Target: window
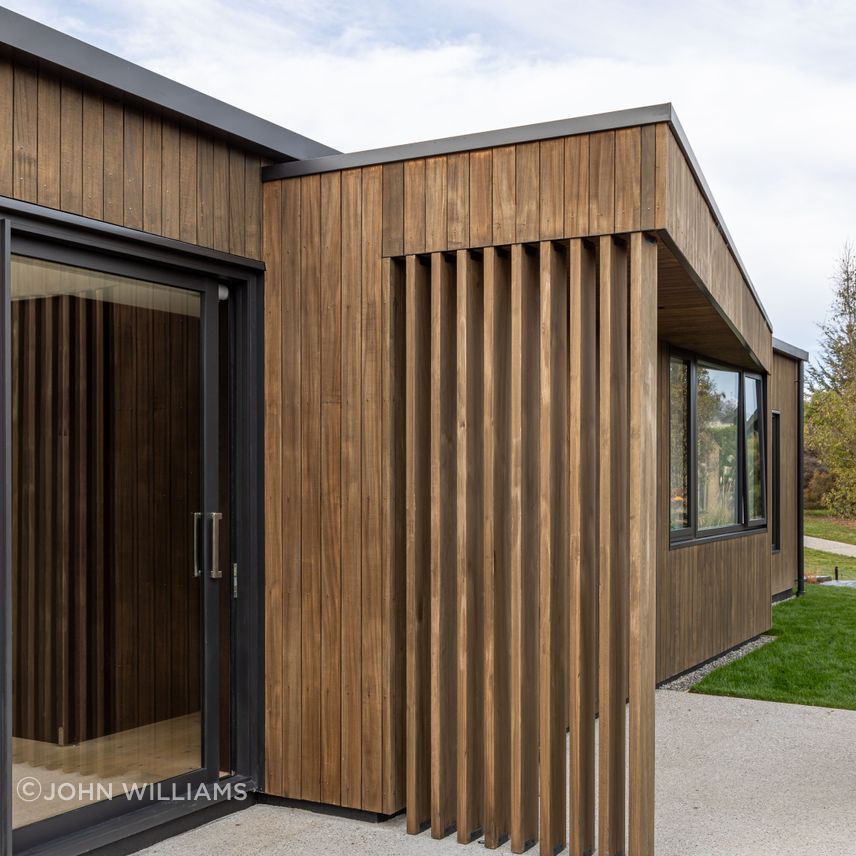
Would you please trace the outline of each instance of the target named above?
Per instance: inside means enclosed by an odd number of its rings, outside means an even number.
[[[672,358],[670,362],[670,530],[685,530],[690,526],[689,509],[689,484],[688,480],[689,468],[688,454],[689,400],[689,363],[684,359]]]
[[[740,376],[738,372],[698,365],[696,375],[696,389],[698,530],[707,530],[739,524],[738,463],[738,420]]]
[[[761,376],[703,360],[673,354],[669,365],[670,441],[670,533],[673,541],[703,538],[765,526],[766,518],[764,381]]]
[[[780,448],[780,413],[772,412],[771,454],[772,478],[772,514],[771,518],[772,534],[772,548],[775,552],[781,549],[781,471]]]
[[[763,413],[762,405],[763,391],[761,378],[747,375],[744,379],[745,390],[744,401],[744,432],[746,475],[747,517],[750,522],[763,521],[765,517],[765,489],[763,473],[763,433],[762,429]]]

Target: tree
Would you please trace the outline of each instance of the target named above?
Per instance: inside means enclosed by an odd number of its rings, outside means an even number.
[[[837,516],[856,519],[856,382],[851,382],[840,392],[832,390],[820,390],[814,393],[806,407],[806,442],[832,476],[831,484],[823,495],[823,504]]]
[[[856,517],[856,255],[851,244],[846,242],[833,277],[834,295],[828,318],[820,326],[821,335],[817,363],[808,367],[810,398],[806,406],[806,445],[829,474],[829,482],[823,497],[824,504],[834,513],[843,517]]]
[[[833,277],[834,294],[828,318],[820,325],[819,351],[816,364],[808,366],[809,389],[813,392],[824,390],[840,393],[856,380],[856,254],[851,243],[846,242]]]

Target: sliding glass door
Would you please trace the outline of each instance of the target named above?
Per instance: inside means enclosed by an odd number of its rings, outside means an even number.
[[[8,407],[10,582],[8,657],[11,676],[11,820],[17,850],[148,802],[192,796],[196,789],[231,772],[229,729],[230,599],[228,376],[220,352],[226,346],[224,292],[216,281],[17,235],[12,243],[4,288],[8,299]]]

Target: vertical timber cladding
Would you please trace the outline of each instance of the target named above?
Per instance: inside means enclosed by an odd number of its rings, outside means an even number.
[[[442,837],[454,832],[463,844],[482,834],[488,848],[509,840],[515,853],[540,842],[541,853],[594,851],[596,805],[599,800],[601,852],[624,853],[628,833],[634,853],[653,853],[653,689],[655,681],[656,583],[655,504],[650,502],[656,479],[656,243],[638,231],[627,236],[549,241],[409,256],[393,263],[403,272],[405,360],[406,508],[406,799],[408,831]],[[594,713],[600,692],[601,750],[597,760],[594,745]],[[566,729],[571,723],[571,790],[567,789]],[[626,817],[625,768],[630,761],[630,816]],[[631,696],[629,757],[624,702]],[[600,769],[600,791],[594,792],[596,762]]]
[[[797,527],[788,522],[797,520],[798,505],[797,468],[794,464],[797,460],[797,443],[799,435],[798,416],[799,376],[799,362],[780,353],[774,353],[772,371],[768,382],[769,410],[780,412],[780,519],[782,524],[780,528],[781,549],[772,554],[771,595],[780,594],[793,586],[796,578],[798,557]],[[772,465],[767,469],[770,474],[769,504],[772,515]]]
[[[631,573],[641,578],[654,564],[630,563],[616,530],[609,531],[610,611],[630,619],[630,629],[602,627],[611,644],[598,655],[597,483],[613,484],[624,537],[648,544],[651,521],[629,508],[640,487],[627,473],[631,453],[648,461],[653,434],[641,398],[631,397],[630,348],[651,391],[657,377],[644,374],[656,336],[656,246],[640,230],[656,228],[656,150],[666,142],[667,126],[649,126],[267,182],[265,186],[267,514],[266,790],[274,794],[383,812],[407,809],[407,830],[470,841],[481,833],[490,848],[509,838],[515,851],[540,841],[544,853],[569,843],[581,852],[595,846],[594,723],[600,657],[603,690],[616,700],[634,686],[654,690],[645,653],[654,630],[645,599],[630,601]],[[615,853],[624,848],[624,778],[607,774],[624,754],[624,718],[610,732],[616,746],[601,755],[602,804],[613,812]],[[614,356],[611,372],[598,380],[598,281],[607,270],[621,311],[599,337]],[[638,710],[630,757],[634,790],[647,783],[652,713],[644,704]],[[634,840],[648,841],[650,805],[631,799]],[[598,470],[598,418],[611,424],[611,453]],[[598,416],[597,387],[614,379],[620,391]],[[566,727],[573,728],[570,794],[566,786]]]
[[[261,257],[261,162],[259,157],[211,137],[190,124],[180,126],[154,110],[148,111],[88,89],[48,71],[0,58],[0,195],[246,257]]]

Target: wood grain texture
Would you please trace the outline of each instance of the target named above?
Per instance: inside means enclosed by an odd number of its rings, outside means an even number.
[[[332,173],[321,176],[320,201],[321,268],[320,275],[321,307],[321,618],[321,802],[333,804],[341,803],[341,648],[342,602],[341,598],[342,490],[341,476],[342,386],[341,354],[342,334],[341,173]]]
[[[383,223],[383,254],[389,256],[401,255],[404,251],[404,208],[405,204],[404,181],[404,164],[400,163],[383,164],[383,207],[382,211]]]
[[[469,163],[471,155],[467,152],[447,156],[447,247],[451,250],[468,247],[470,243],[469,227],[470,199]]]
[[[615,149],[616,131],[605,131],[589,136],[589,227],[592,234],[608,234],[615,231]]]
[[[430,273],[422,261],[412,256],[407,259],[406,326],[406,577],[406,655],[407,659],[406,706],[406,789],[407,831],[414,835],[430,825],[430,758],[429,741],[431,716],[430,709],[430,622],[428,616],[430,608],[430,476],[428,460],[422,452],[430,443],[430,335]]]
[[[650,498],[657,495],[657,288],[657,246],[654,240],[640,233],[633,233],[630,246],[630,371],[629,386],[630,404],[629,501],[630,568],[629,615],[629,852],[635,856],[654,856],[656,628],[657,538],[656,506]]]
[[[255,258],[261,257],[262,208],[260,171],[249,169],[259,158],[218,143],[217,147],[190,123],[179,126],[154,111],[148,113],[47,70],[34,71],[23,62],[2,61],[0,69],[0,195],[149,232]],[[197,135],[207,140],[203,158],[190,157],[191,143],[195,150]],[[195,220],[202,221],[202,230],[196,230]]]
[[[403,226],[404,230],[403,253],[408,254],[424,252],[426,243],[426,236],[425,171],[425,160],[420,160],[405,162],[404,167],[404,178],[403,199],[404,215]]]
[[[540,360],[539,337],[538,260],[535,254],[518,244],[512,247],[511,266],[511,344],[510,507],[511,672],[510,679],[511,725],[510,757],[511,773],[511,847],[514,852],[523,852],[538,839],[538,780],[537,757],[533,749],[538,743],[537,613],[538,609],[538,456],[537,452],[540,385],[538,381]]]
[[[638,230],[641,224],[641,151],[642,129],[638,127],[619,129],[615,133],[615,232],[626,232]]]
[[[510,252],[487,248],[484,258],[484,497],[484,749],[484,826],[485,846],[493,850],[507,839],[510,826],[510,769],[508,748],[510,737],[509,699],[510,627],[509,546],[510,536],[509,521],[510,391],[509,355],[510,343]]]
[[[272,773],[278,781],[281,794],[296,797],[301,793],[301,769],[302,737],[301,733],[302,673],[301,648],[302,630],[302,576],[301,543],[298,537],[284,537],[284,533],[299,533],[301,529],[302,490],[304,475],[301,440],[306,427],[301,408],[293,406],[300,401],[303,345],[301,259],[302,214],[300,180],[283,183],[281,202],[282,245],[281,346],[282,471],[281,510],[277,515],[276,507],[268,511],[268,531],[275,526],[281,534],[282,556],[279,566],[275,563],[267,567],[280,569],[281,583],[279,608],[283,629],[281,670],[276,677],[282,684],[281,754],[275,755],[279,763],[271,765]],[[272,581],[276,576],[275,570],[265,575]]]
[[[437,251],[446,249],[448,245],[447,226],[447,161],[446,157],[427,158],[425,169],[426,244],[425,249],[429,252]]]
[[[488,149],[471,153],[470,157],[469,218],[469,245],[475,247],[487,246],[493,243],[493,223],[492,150]]]
[[[516,149],[512,146],[496,148],[493,152],[492,190],[493,238],[497,244],[514,244],[516,232]]]
[[[459,250],[456,259],[456,365],[457,397],[456,489],[457,645],[457,835],[459,843],[469,843],[481,833],[483,810],[483,731],[480,707],[483,696],[483,621],[482,608],[483,570],[481,561],[483,546],[483,457],[481,453],[484,433],[483,420],[483,297],[480,265],[469,251]]]
[[[442,838],[456,828],[457,780],[456,769],[457,747],[457,584],[456,528],[457,514],[457,414],[456,383],[457,376],[456,273],[455,256],[437,253],[431,255],[430,426],[430,656],[431,831],[434,838]]]
[[[628,319],[627,255],[625,247],[610,236],[604,236],[599,242],[599,378],[600,390],[599,433],[600,437],[599,480],[599,548],[600,566],[599,629],[599,810],[598,849],[605,856],[618,856],[624,852],[626,823],[625,814],[625,707],[627,689],[628,546],[628,364],[627,353]]]
[[[577,238],[569,243],[570,306],[568,408],[570,498],[569,503],[569,697],[570,749],[569,810],[569,852],[575,856],[593,852],[595,844],[595,722],[598,680],[597,641],[598,579],[598,438],[595,432],[586,429],[590,415],[597,410],[598,370],[597,337],[597,264],[595,247]]]
[[[362,622],[362,804],[370,810],[380,811],[383,803],[382,770],[382,693],[383,689],[382,662],[382,596],[383,584],[382,561],[381,478],[383,451],[381,447],[382,349],[381,336],[382,296],[381,292],[382,218],[382,179],[380,167],[369,167],[362,170],[363,235],[362,270],[364,311],[363,315],[362,458],[362,552],[363,581],[362,585],[363,611]]]
[[[539,145],[540,213],[539,236],[541,240],[564,237],[565,233],[564,215],[565,203],[564,181],[565,177],[565,148],[563,139],[542,141]]]
[[[405,654],[401,641],[406,635],[406,580],[403,571],[406,564],[405,463],[405,301],[406,275],[404,261],[384,261],[384,357],[383,446],[385,450],[383,483],[384,567],[384,608],[383,671],[384,675],[383,766],[383,813],[396,813],[405,802],[404,774],[406,693]]]
[[[4,60],[0,60],[0,195],[13,197],[14,176],[14,71],[12,65]]]
[[[564,246],[546,242],[540,244],[540,369],[539,490],[538,511],[540,535],[539,546],[539,691],[540,853],[550,856],[566,847],[567,800],[566,795],[567,659],[566,629],[568,560],[567,517],[568,445],[567,441],[568,275],[567,258]]]
[[[342,173],[342,452],[342,602],[347,605],[342,611],[342,688],[341,797],[343,805],[360,806],[362,799],[362,723],[359,714],[362,689],[362,474],[361,465],[362,429],[361,410],[362,388],[362,182],[360,169]]]
[[[301,799],[320,801],[321,747],[321,525],[320,514],[321,468],[321,358],[320,263],[320,176],[308,176],[300,179],[301,212],[300,223],[300,302],[301,346],[300,364],[301,456],[302,487],[300,496],[301,638],[301,704],[300,709]]]
[[[520,243],[538,240],[540,229],[540,148],[538,142],[516,145],[516,166],[515,170],[516,188],[516,229],[515,240]]]

